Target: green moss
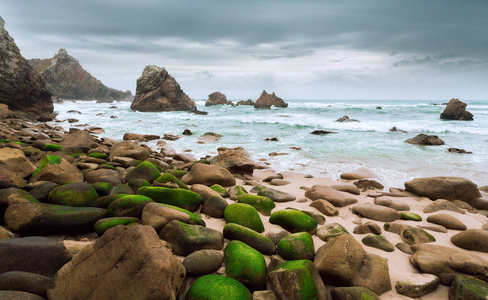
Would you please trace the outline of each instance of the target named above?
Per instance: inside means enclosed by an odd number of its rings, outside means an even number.
[[[206,225],[205,223],[200,217],[193,213],[189,211],[176,206],[166,204],[158,203],[161,205],[184,213],[189,215],[191,222],[188,224],[192,224],[204,226]]]
[[[99,182],[92,184],[92,185],[97,192],[99,196],[102,196],[109,195],[113,187],[113,185],[107,182]]]
[[[155,165],[148,161],[143,161],[130,171],[128,173],[125,179],[131,181],[129,180],[140,178],[144,179],[151,183],[157,178],[161,175],[158,168]]]
[[[307,232],[302,232],[298,233],[292,234],[281,239],[277,245],[277,249],[280,256],[287,260],[294,260],[307,259],[311,260],[315,255],[313,239],[311,235]]]
[[[145,186],[151,186],[151,185],[147,180],[143,179],[135,179],[128,182],[128,186],[136,193],[139,188]]]
[[[45,144],[43,150],[48,151],[57,151],[63,148],[62,146],[54,144]]]
[[[165,183],[170,182],[178,185],[178,187],[184,189],[188,190],[189,188],[187,185],[182,182],[172,174],[167,172],[155,179],[155,181],[157,181],[161,183]]]
[[[140,224],[141,222],[139,219],[131,217],[114,217],[110,218],[106,218],[98,220],[94,225],[95,232],[99,235],[97,236],[102,236],[104,232],[113,227],[120,225],[126,225],[134,223],[136,224]]]
[[[187,190],[178,188],[174,189],[162,187],[141,187],[137,190],[137,194],[146,196],[154,200],[155,202],[172,205],[191,211],[196,210],[202,201],[202,197],[198,194],[194,192]]]
[[[99,198],[99,196],[95,189],[89,184],[81,182],[73,182],[60,186],[56,187],[49,192],[48,199],[48,203],[53,204],[64,205],[76,207],[87,207],[91,206],[94,201]]]
[[[42,158],[40,163],[37,169],[33,172],[32,177],[36,176],[38,173],[48,165],[61,164],[62,160],[62,159],[60,156],[56,155],[47,155]]]
[[[101,153],[95,152],[94,153],[90,153],[89,152],[88,157],[91,157],[101,159],[107,159],[108,157],[109,156],[105,153]]]
[[[112,202],[125,196],[129,196],[131,194],[112,194],[114,195],[109,195],[101,197],[96,200],[92,203],[92,207],[105,208],[107,208]]]
[[[211,189],[217,192],[220,196],[226,198],[224,197],[229,197],[228,191],[225,188],[218,184],[213,184],[215,185],[210,186]]]
[[[226,275],[230,277],[238,280],[252,290],[260,290],[265,288],[266,282],[266,263],[262,254],[258,251],[241,241],[234,240],[229,242],[224,250],[224,253],[226,261]]]
[[[184,175],[188,173],[187,171],[183,171],[178,169],[168,169],[165,171],[175,176],[176,178],[181,179]]]
[[[286,273],[288,277],[294,277],[297,279],[298,289],[298,295],[297,299],[318,299],[318,291],[315,285],[313,277],[311,273],[310,269],[313,268],[313,263],[309,260],[295,260],[293,261],[285,262],[277,267],[273,272],[280,270]]]
[[[113,217],[116,211],[120,210],[124,210],[137,207],[137,206],[149,203],[154,201],[148,197],[143,196],[139,195],[129,195],[120,198],[112,202],[108,207],[106,211],[106,216],[109,217]]]
[[[252,296],[249,290],[239,281],[229,277],[225,276],[210,274],[201,277],[194,281],[187,293],[185,300],[234,300],[251,300]]]
[[[410,212],[401,212],[400,214],[400,218],[404,220],[421,221],[422,221],[422,217],[420,215]]]
[[[286,209],[272,213],[269,219],[269,223],[276,224],[293,233],[305,231],[310,232],[314,232],[318,224],[316,220],[304,213],[298,210],[292,209]]]
[[[117,169],[113,166],[108,164],[100,164],[98,168],[101,169],[108,169],[115,170]]]
[[[271,255],[275,253],[275,244],[267,237],[251,229],[235,223],[229,223],[224,226],[223,231],[224,237],[230,240],[238,240],[243,242],[254,248],[260,252],[265,255]]]
[[[237,202],[239,203],[243,203],[248,204],[254,207],[257,211],[266,216],[270,216],[272,209],[275,208],[275,204],[270,198],[263,196],[259,196],[251,194],[240,194],[238,197]]]
[[[225,209],[224,214],[224,218],[227,223],[236,223],[256,231],[260,233],[264,231],[264,226],[258,212],[255,208],[250,205],[241,203],[235,203],[228,205]]]

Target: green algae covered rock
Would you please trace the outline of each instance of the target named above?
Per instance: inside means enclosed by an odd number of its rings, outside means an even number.
[[[275,204],[272,200],[267,197],[263,196],[259,196],[251,194],[245,193],[247,194],[242,194],[238,195],[237,200],[238,203],[243,203],[248,204],[254,207],[257,211],[266,216],[270,216],[272,209],[275,208]]]
[[[238,240],[243,242],[252,247],[260,252],[265,255],[273,255],[275,252],[275,244],[268,238],[253,230],[238,224],[234,223],[229,223],[224,226],[223,231],[224,237],[230,240]]]
[[[298,260],[305,259],[312,260],[315,255],[313,237],[307,232],[299,232],[287,236],[281,239],[276,247],[279,255],[286,260]]]
[[[129,194],[133,195],[134,193],[134,192],[130,186],[123,184],[119,184],[115,186],[114,187],[111,192],[111,194]]]
[[[141,222],[138,218],[130,217],[113,217],[109,218],[104,218],[97,221],[94,225],[95,232],[99,235],[97,236],[102,236],[105,231],[113,227],[120,225],[127,225],[132,223],[136,223],[140,224]]]
[[[449,299],[452,300],[466,300],[464,299],[483,300],[488,299],[488,283],[486,282],[471,276],[463,274],[457,274],[453,281],[449,290]]]
[[[228,191],[230,199],[233,200],[237,200],[240,195],[246,194],[248,193],[245,188],[239,185],[237,185],[232,187],[228,190]]]
[[[186,295],[185,300],[225,300],[229,299],[242,300],[251,300],[252,296],[249,290],[239,281],[229,277],[218,275],[210,274],[201,277],[194,281]]]
[[[104,196],[109,195],[112,189],[113,189],[113,185],[111,183],[105,182],[96,182],[98,183],[93,183],[92,185],[96,191],[99,196]]]
[[[151,186],[151,185],[147,180],[143,179],[136,179],[129,181],[127,184],[132,190],[134,193],[135,194],[140,187],[147,186]]]
[[[135,179],[144,179],[151,183],[157,178],[161,176],[159,169],[153,164],[151,162],[147,161],[143,161],[130,171],[129,171],[125,177],[125,182],[128,182]]]
[[[181,179],[184,175],[188,173],[188,171],[178,170],[180,169],[176,169],[170,168],[172,169],[168,169],[165,171],[173,175],[177,178],[181,180]]]
[[[334,300],[347,300],[351,299],[360,300],[380,300],[380,298],[377,294],[370,290],[364,287],[338,287],[331,289],[331,295]]]
[[[145,205],[148,203],[155,202],[150,198],[145,196],[139,195],[126,195],[112,202],[107,208],[106,213],[107,217],[133,217],[140,218]]]
[[[62,146],[56,144],[52,144],[48,143],[50,144],[45,144],[43,148],[45,148],[42,150],[47,151],[57,151],[63,148]]]
[[[220,196],[226,198],[224,197],[229,197],[229,193],[228,192],[225,188],[218,184],[213,184],[215,185],[210,186],[211,189],[217,192]]]
[[[125,196],[129,196],[131,194],[111,194],[113,195],[109,195],[101,197],[96,200],[92,203],[92,207],[104,208],[106,209],[110,204],[116,200]]]
[[[420,228],[411,226],[406,226],[401,229],[401,230],[399,234],[403,242],[404,242],[410,245],[421,243],[427,243],[434,242],[436,241],[435,237],[430,234],[424,230]]]
[[[317,221],[311,217],[304,213],[298,210],[292,209],[287,209],[281,210],[272,213],[269,219],[269,223],[276,224],[293,233],[305,231],[308,232],[315,232],[317,225]]]
[[[62,158],[58,155],[47,155],[42,158],[40,163],[37,169],[33,172],[32,177],[34,177],[43,169],[48,165],[50,165],[61,164],[62,160]]]
[[[152,183],[159,186],[164,186],[164,184],[168,184],[175,185],[179,188],[185,189],[187,190],[190,188],[189,187],[176,177],[172,174],[167,172],[155,179],[156,180]]]
[[[93,186],[87,183],[81,182],[73,182],[75,183],[70,183],[57,187],[53,188],[50,192],[48,196],[48,202],[51,204],[63,205],[77,207],[87,207],[92,206],[92,203],[99,198],[99,196]]]
[[[93,152],[94,153],[90,153],[86,156],[100,159],[108,159],[109,155],[105,153]]]
[[[335,223],[328,224],[321,227],[316,231],[316,235],[321,239],[326,242],[333,238],[343,234],[347,234],[349,233],[346,228],[345,228],[341,225],[339,223],[333,222]]]
[[[224,218],[227,223],[235,223],[254,230],[259,233],[264,232],[264,226],[262,221],[257,210],[252,206],[247,204],[239,203],[234,203],[229,205],[225,209],[224,214]]]
[[[266,284],[266,263],[264,257],[260,252],[241,241],[233,240],[226,245],[224,252],[226,263],[226,275],[239,281],[251,290],[261,290],[265,288]]]
[[[407,220],[418,221],[422,221],[422,217],[419,215],[415,213],[409,212],[401,212],[400,215],[400,219]]]
[[[194,192],[184,189],[179,189],[181,188],[174,189],[162,187],[142,187],[137,190],[137,194],[146,196],[154,200],[155,202],[172,205],[191,211],[195,211],[202,202],[202,197],[198,194]]]
[[[326,300],[327,296],[326,289],[317,269],[311,260],[295,260],[280,264],[277,268],[268,273],[268,277],[271,289],[279,299],[313,299]]]

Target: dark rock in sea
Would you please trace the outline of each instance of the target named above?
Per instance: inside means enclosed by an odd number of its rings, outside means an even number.
[[[448,147],[447,152],[451,153],[468,154],[473,154],[473,152],[469,151],[464,150],[466,149],[453,148],[449,148]]]
[[[388,131],[393,132],[397,132],[408,133],[407,131],[399,129],[398,128],[394,126],[395,127],[393,127]]]
[[[467,105],[467,104],[459,100],[460,99],[453,98],[448,102],[446,107],[444,111],[440,114],[440,119],[455,120],[462,120],[469,121],[473,120],[473,116],[470,112],[465,110]]]
[[[131,105],[131,109],[135,111],[149,112],[168,111],[192,111],[196,110],[196,105],[194,101],[190,99],[188,95],[185,94],[176,80],[169,74],[165,68],[160,67],[153,65],[149,65],[145,67],[141,76],[137,81],[136,94],[134,99]]]
[[[273,106],[277,107],[284,108],[288,107],[288,104],[284,102],[281,98],[277,97],[275,93],[269,94],[264,90],[263,91],[258,100],[254,103],[254,107],[256,108],[265,109],[270,109],[272,105]]]
[[[61,48],[58,53],[51,58],[47,59],[32,59],[28,60],[29,64],[47,81],[49,91],[54,95],[60,98],[67,99],[78,99],[87,100],[96,99],[100,102],[110,102],[114,100],[131,101],[133,98],[132,93],[128,90],[124,92],[106,86],[99,80],[86,71],[76,59],[69,55],[66,49]]]
[[[243,100],[237,102],[235,106],[244,105],[254,106],[254,102],[250,99],[246,100],[245,101]]]
[[[377,106],[376,109],[378,110],[382,110],[382,107],[381,106]]]
[[[189,113],[192,113],[198,115],[208,115],[208,112],[204,111],[200,111],[196,109],[192,109],[194,110],[190,110]]]
[[[316,130],[312,132],[311,133],[311,134],[318,135],[323,135],[337,133],[337,132],[330,131],[324,130]]]
[[[185,129],[182,134],[185,135],[192,135],[194,134],[190,131],[192,130],[186,129]]]
[[[264,141],[278,141],[280,140],[276,137],[271,137],[273,138],[265,138]]]
[[[346,115],[336,120],[336,122],[341,122],[345,123],[352,122],[360,122],[360,121],[355,119],[351,119]]]
[[[223,93],[217,91],[207,96],[209,97],[205,103],[205,106],[224,105],[233,105],[232,101],[227,101],[225,94],[221,94]]]
[[[19,111],[23,113],[27,113],[31,118],[36,119],[45,114],[53,114],[53,106],[52,95],[49,91],[46,85],[46,81],[29,65],[27,61],[21,54],[19,49],[4,27],[5,21],[0,16],[0,103],[7,104],[10,111]]]
[[[420,134],[412,138],[405,140],[406,143],[417,145],[443,145],[446,143],[436,135],[432,135]]]

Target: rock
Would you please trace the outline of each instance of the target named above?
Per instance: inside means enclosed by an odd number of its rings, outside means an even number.
[[[462,300],[466,299],[479,300],[483,300],[488,298],[488,283],[473,277],[461,274],[458,274],[453,281],[449,290],[449,300]]]
[[[419,196],[428,197],[433,200],[439,199],[454,200],[461,200],[469,203],[475,199],[482,196],[481,195],[476,184],[467,179],[459,177],[428,177],[426,178],[416,178],[410,181],[405,182],[406,191],[413,193]]]
[[[265,255],[273,255],[275,252],[275,243],[268,238],[251,229],[235,223],[230,223],[225,225],[223,229],[223,233],[225,238],[231,240],[238,240],[243,242]]]
[[[0,18],[0,78],[2,78],[0,85],[0,103],[8,105],[8,109],[12,111],[20,111],[30,114],[35,119],[44,114],[53,114],[53,109],[52,94],[48,91],[45,80],[30,66],[27,61],[21,54],[19,49],[4,27],[5,21]]]
[[[396,199],[389,198],[385,197],[376,197],[374,201],[374,204],[383,206],[388,207],[394,209],[398,211],[409,211],[411,207],[407,204],[403,202]]]
[[[361,234],[372,233],[376,235],[380,235],[381,234],[381,230],[380,226],[375,223],[368,221],[370,222],[367,222],[354,228],[353,233],[357,234]]]
[[[363,238],[362,241],[364,245],[372,247],[388,252],[392,252],[395,250],[395,246],[384,237],[384,236],[380,235],[372,234],[374,235],[369,235]]]
[[[160,136],[158,135],[149,135],[132,133],[126,132],[123,137],[122,139],[125,140],[153,140],[160,139]]]
[[[256,231],[260,233],[264,231],[264,226],[257,210],[252,206],[247,204],[239,203],[234,203],[227,206],[224,212],[224,218],[227,223],[235,223],[251,229]]]
[[[349,232],[343,226],[338,223],[332,223],[327,225],[326,225],[319,228],[316,233],[317,236],[324,241],[327,242],[331,239],[343,234],[348,234]]]
[[[94,225],[95,232],[96,232],[98,236],[102,236],[107,230],[116,226],[121,225],[131,226],[132,225],[141,224],[141,220],[137,218],[133,217],[111,217],[109,218],[104,218],[97,221]]]
[[[277,186],[284,186],[290,184],[291,182],[286,180],[280,179],[275,179],[271,181],[270,180],[270,185]]]
[[[47,293],[49,299],[85,299],[89,298],[98,299],[119,299],[136,298],[147,299],[151,298],[168,299],[175,299],[185,276],[185,270],[181,263],[163,246],[154,229],[148,226],[138,225],[127,229],[120,225],[109,230],[92,245],[86,247],[58,272],[54,278],[54,285]]]
[[[388,260],[385,258],[375,254],[368,253],[362,262],[361,267],[358,274],[354,281],[354,286],[362,286],[367,288],[372,291],[378,295],[380,295],[392,289],[389,272],[388,264]]]
[[[18,237],[14,233],[2,226],[0,226],[0,240],[7,239],[12,239]]]
[[[354,185],[348,184],[337,184],[329,186],[332,188],[339,191],[345,192],[356,195],[360,195],[360,191],[358,187]]]
[[[106,212],[106,217],[132,217],[140,219],[144,208],[148,203],[153,203],[152,199],[148,197],[140,195],[126,195],[122,197],[115,200],[107,207]]]
[[[211,132],[206,132],[206,133],[198,138],[198,141],[209,142],[215,142],[222,138],[222,135]]]
[[[424,206],[423,212],[426,213],[430,213],[442,210],[446,210],[453,211],[458,213],[463,214],[466,212],[460,208],[453,203],[447,200],[441,199],[437,200],[436,200],[425,207]]]
[[[0,274],[11,271],[20,271],[34,273],[46,276],[51,277],[65,264],[70,260],[64,247],[55,240],[43,237],[35,236],[37,237],[26,237],[4,240],[0,240],[0,257],[3,257],[0,261]]]
[[[5,211],[8,207],[15,204],[26,203],[39,203],[39,201],[27,192],[21,189],[16,188],[12,187],[13,188],[0,189],[0,220],[2,224]]]
[[[367,300],[365,299],[372,300],[380,300],[380,297],[376,294],[370,290],[364,287],[336,287],[331,289],[331,294],[333,299],[336,300],[347,300],[356,299]]]
[[[161,174],[157,167],[150,162],[148,161],[144,161],[137,165],[134,169],[130,170],[124,178],[125,182],[129,182],[132,180],[139,179],[143,179],[151,183],[159,177],[161,176]]]
[[[37,295],[45,297],[47,289],[52,281],[51,277],[46,276],[38,274],[28,272],[16,271],[11,271],[0,274],[0,290],[11,290],[20,291]]]
[[[352,212],[360,216],[374,220],[378,221],[387,222],[391,222],[396,220],[400,218],[399,213],[395,210],[391,208],[377,205],[363,204],[358,204],[352,208]]]
[[[221,196],[212,196],[209,198],[203,203],[202,208],[202,213],[204,213],[210,216],[210,217],[219,218],[223,218],[225,210],[228,204],[227,203]]]
[[[254,104],[254,108],[265,109],[270,109],[272,105],[273,106],[277,107],[284,108],[288,107],[288,104],[284,102],[281,98],[277,97],[274,92],[272,94],[268,94],[264,89],[260,96],[256,101]]]
[[[412,255],[413,253],[411,249],[409,244],[402,242],[395,244],[396,248],[397,248],[404,253]]]
[[[224,252],[226,264],[226,275],[239,281],[251,290],[263,290],[266,285],[266,263],[262,254],[253,248],[240,241],[234,240],[229,242],[225,248]]]
[[[198,163],[193,165],[188,173],[182,177],[182,181],[186,184],[202,184],[208,186],[210,186],[214,184],[218,184],[224,186],[232,186],[236,184],[235,178],[229,171],[224,168],[217,166],[209,165]]]
[[[148,225],[152,227],[158,232],[172,220],[177,220],[188,224],[205,226],[205,222],[199,217],[191,212],[176,206],[169,205],[158,203],[147,203],[144,207],[142,214],[141,220],[144,225]]]
[[[284,230],[277,232],[268,232],[266,235],[266,237],[273,241],[273,242],[276,246],[280,240],[284,237],[289,235],[290,233]]]
[[[58,184],[64,184],[70,182],[84,182],[84,177],[77,167],[74,166],[64,159],[59,156],[55,155],[48,155],[43,157],[38,168],[32,175],[32,181],[49,181]]]
[[[321,135],[334,134],[338,132],[336,132],[325,130],[316,130],[312,132],[309,134],[317,135]]]
[[[272,290],[265,290],[263,291],[255,291],[252,295],[252,299],[255,300],[276,300],[278,299]]]
[[[456,218],[448,214],[434,214],[436,215],[431,215],[427,218],[427,222],[428,222],[444,226],[445,228],[455,230],[466,230],[467,228],[465,224],[460,221]]]
[[[399,129],[398,128],[394,126],[395,127],[393,127],[388,131],[393,132],[409,133],[407,131]]]
[[[94,223],[103,217],[104,213],[103,209],[91,207],[75,207],[37,203],[22,203],[9,206],[5,213],[5,226],[10,230],[17,233],[27,235],[45,235],[61,233],[62,234],[68,234],[93,231]]]
[[[436,135],[434,135],[418,134],[418,135],[413,138],[412,138],[405,140],[405,144],[406,143],[417,145],[443,145],[446,143]]]
[[[446,151],[449,153],[467,154],[473,154],[473,152],[469,151],[464,150],[466,149],[452,148],[448,148]]]
[[[2,164],[0,164],[0,189],[12,187],[22,187],[26,185],[27,181],[20,177],[11,169],[7,166]]]
[[[109,159],[112,160],[116,157],[128,157],[142,161],[147,160],[150,156],[149,152],[145,148],[134,143],[130,141],[120,141],[122,142],[117,142],[112,145],[109,155]]]
[[[75,182],[66,184],[53,188],[50,192],[48,196],[48,203],[52,204],[69,206],[78,207],[88,207],[92,206],[92,203],[100,197],[92,185],[82,182]]]
[[[47,299],[43,297],[35,294],[19,291],[6,290],[4,291],[0,291],[0,298],[3,299],[7,299],[26,300],[43,300]]]
[[[382,190],[384,187],[382,184],[374,180],[366,179],[359,179],[353,183],[357,188],[363,190],[363,191],[368,190],[373,190],[378,189]]]
[[[153,186],[161,187],[176,188],[189,189],[189,187],[178,179],[173,174],[166,172],[157,178],[152,182]],[[194,186],[193,184],[191,191],[198,192],[195,190],[197,186],[200,188],[207,188],[208,190],[208,187],[201,185],[195,184]],[[199,193],[201,195],[203,200],[204,197]],[[148,181],[148,185],[150,185],[149,183]],[[204,198],[208,198],[208,196]]]
[[[280,256],[286,260],[300,260],[302,259],[313,260],[315,255],[314,244],[312,237],[308,232],[298,232],[300,233],[295,233],[282,238],[277,245],[277,251]]]
[[[395,287],[398,294],[404,295],[408,297],[415,298],[420,297],[437,289],[439,285],[440,281],[438,277],[434,275],[430,274],[412,274],[409,278],[396,282]]]
[[[25,178],[33,173],[36,169],[34,165],[26,158],[24,153],[22,150],[8,147],[0,148],[0,163],[6,166],[21,178]]]
[[[246,299],[251,300],[252,296],[247,287],[237,280],[230,277],[211,274],[200,277],[194,281],[187,293],[185,299],[192,300],[217,299]]]
[[[48,84],[49,91],[55,96],[64,99],[75,99],[90,100],[95,99],[107,102],[115,100],[126,101],[130,101],[134,98],[129,90],[124,92],[108,87],[103,84],[99,80],[88,73],[75,58],[69,55],[65,49],[59,49],[59,52],[50,59],[32,59],[28,60],[29,64],[45,79]]]
[[[416,226],[422,229],[430,230],[431,231],[443,233],[447,233],[449,231],[444,226],[438,225],[428,225],[430,224],[424,225],[420,224]]]
[[[229,197],[232,200],[237,200],[240,195],[248,194],[247,190],[242,186],[241,185],[237,185],[228,189]]]
[[[462,120],[469,121],[473,120],[473,116],[470,112],[465,110],[467,105],[467,104],[459,100],[460,99],[453,98],[447,103],[446,107],[440,116],[440,119],[455,120]]]
[[[242,147],[230,148],[223,147],[219,147],[217,150],[219,154],[211,159],[211,164],[217,165],[222,167],[228,170],[233,174],[248,175],[252,175],[254,169],[261,168],[261,167],[251,160],[249,155]]]
[[[346,115],[336,120],[335,122],[347,123],[352,122],[360,122],[360,121],[355,119],[351,119]]]
[[[165,68],[152,65],[149,65],[145,67],[141,76],[137,81],[136,94],[134,99],[131,105],[131,109],[135,111],[149,112],[168,111],[191,111],[196,110],[196,103],[188,97],[183,91],[180,86],[173,77],[169,74]]]
[[[107,169],[96,169],[98,170],[93,170],[89,172],[85,175],[85,178],[87,182],[92,184],[100,182],[105,182],[110,184],[113,186],[117,186],[123,183],[123,181],[119,174],[120,173],[115,170]]]
[[[311,261],[307,260],[296,260],[294,261],[286,262],[280,265],[268,274],[269,288],[276,294],[278,299],[312,299],[327,300],[327,294],[326,289],[317,269]]]
[[[295,209],[286,209],[282,210],[276,211],[270,215],[269,221],[271,224],[275,224],[281,226],[286,230],[292,233],[301,232],[315,232],[318,223],[315,219],[300,211]]]
[[[189,211],[195,211],[203,201],[200,195],[194,192],[184,189],[176,188],[174,189],[162,187],[150,187],[144,186],[139,188],[137,193],[140,195],[146,196],[150,198],[156,202],[176,206],[185,209]]]
[[[410,212],[400,212],[400,219],[405,220],[417,221],[422,221],[422,217],[420,215]]]
[[[248,204],[254,207],[257,211],[266,216],[270,216],[271,215],[271,211],[275,208],[275,203],[269,198],[264,196],[260,196],[251,194],[240,194],[237,199],[237,203],[243,203]]]
[[[227,104],[232,105],[232,101],[227,101],[226,96],[220,92],[217,91],[208,95],[208,97],[209,97],[205,103],[205,106],[223,105]]]
[[[275,202],[287,202],[296,200],[295,196],[289,193],[280,191],[272,188],[267,187],[262,189],[261,189],[257,192],[258,196],[264,196],[270,199]]]
[[[304,195],[312,200],[322,199],[326,200],[330,203],[336,207],[343,207],[352,204],[357,203],[357,199],[341,192],[324,185],[315,185],[311,188],[307,189]]]
[[[182,263],[185,268],[187,275],[194,276],[200,276],[208,274],[214,272],[221,267],[224,261],[224,257],[221,251],[210,249],[205,249],[203,250],[199,250],[192,253],[185,257]]]
[[[335,216],[339,214],[339,210],[329,202],[327,200],[321,199],[317,199],[312,202],[309,206],[315,208],[322,213],[327,216]]]
[[[488,253],[488,231],[480,229],[470,229],[459,233],[451,237],[451,242],[457,246],[464,249],[476,251],[484,252]]]
[[[435,237],[428,233],[424,230],[417,227],[409,226],[407,225],[402,228],[399,233],[400,237],[401,237],[402,241],[410,245],[422,243],[427,243],[434,242],[436,241]]]
[[[414,254],[409,258],[412,265],[417,268],[420,272],[425,273],[433,274],[439,277],[441,284],[450,286],[457,273],[459,273],[473,276],[484,281],[488,281],[488,261],[472,253],[469,253],[464,250],[443,246],[428,244],[418,244],[410,246]]]

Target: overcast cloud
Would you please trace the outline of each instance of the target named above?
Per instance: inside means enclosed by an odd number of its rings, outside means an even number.
[[[176,79],[190,97],[200,99],[217,90],[226,94],[229,99],[256,99],[264,89],[286,99],[413,99],[446,100],[455,97],[462,99],[488,99],[488,0],[455,1],[451,0],[408,1],[386,0],[321,1],[317,0],[248,0],[244,1],[216,0],[83,0],[0,0],[0,15],[7,21],[5,26],[26,58],[50,58],[61,48],[80,61],[84,68],[107,85],[118,89],[135,91],[136,80],[140,76],[145,65],[152,64],[165,67]]]

